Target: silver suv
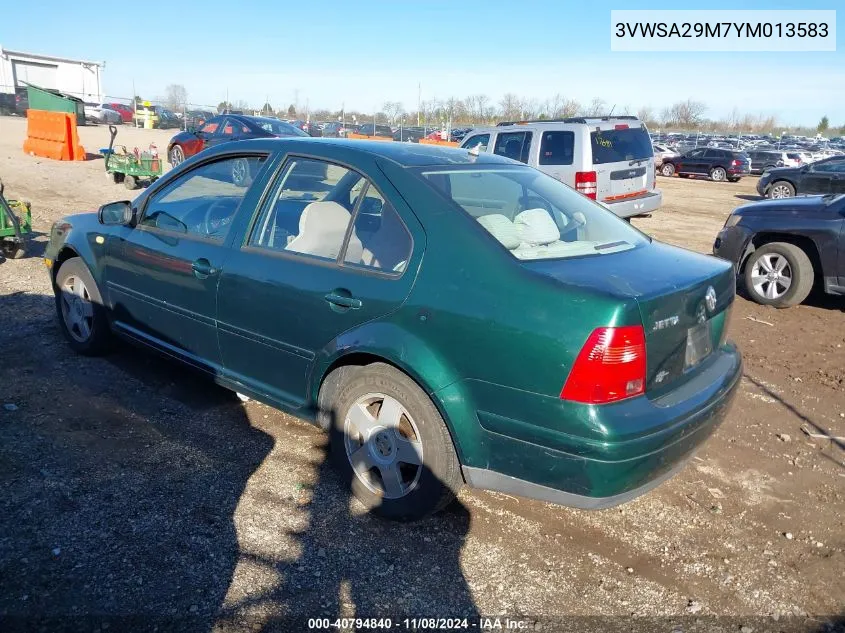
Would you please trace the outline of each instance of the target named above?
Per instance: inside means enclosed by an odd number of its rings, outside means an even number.
[[[662,205],[662,192],[656,187],[654,154],[650,137],[644,124],[636,117],[618,116],[614,117],[582,117],[543,121],[509,122],[486,128],[475,128],[466,134],[460,147],[501,155],[527,164],[561,181],[588,197],[598,201],[619,216],[625,218],[656,211]]]

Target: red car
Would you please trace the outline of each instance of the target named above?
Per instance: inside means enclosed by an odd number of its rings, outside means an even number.
[[[124,123],[132,123],[134,114],[131,106],[114,102],[116,103],[108,103],[104,104],[104,105],[120,114],[121,118]]]

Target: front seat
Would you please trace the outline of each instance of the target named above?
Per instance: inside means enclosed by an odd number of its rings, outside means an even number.
[[[350,212],[337,202],[325,201],[311,203],[304,208],[299,220],[299,234],[288,243],[285,250],[307,254],[328,259],[337,259],[350,221]],[[346,257],[347,261],[359,262],[364,251],[360,241],[353,233],[350,238]]]

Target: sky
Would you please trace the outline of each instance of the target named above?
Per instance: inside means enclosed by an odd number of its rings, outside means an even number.
[[[814,125],[826,114],[832,125],[845,125],[845,26],[837,31],[837,52],[767,53],[632,53],[610,51],[610,9],[661,9],[666,2],[583,0],[466,0],[410,2],[324,0],[318,3],[255,0],[244,2],[205,0],[201,3],[155,3],[153,11],[71,11],[67,2],[44,0],[31,3],[11,3],[0,26],[0,47],[107,63],[103,72],[104,90],[109,97],[131,97],[133,89],[144,98],[164,97],[167,84],[184,84],[192,103],[214,105],[228,97],[259,107],[267,100],[278,110],[297,102],[298,108],[373,111],[387,101],[400,101],[406,110],[416,110],[418,98],[442,100],[483,93],[496,102],[507,92],[541,101],[558,93],[586,104],[596,96],[615,108],[649,106],[658,111],[674,102],[690,98],[707,103],[709,118],[725,117],[736,107],[743,113],[775,115],[780,123]],[[837,18],[845,18],[845,3],[841,0],[709,0],[708,9],[840,9]]]

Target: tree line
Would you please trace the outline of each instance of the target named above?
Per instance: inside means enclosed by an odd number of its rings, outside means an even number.
[[[735,107],[728,117],[708,118],[706,103],[692,99],[682,100],[660,110],[649,105],[633,108],[628,104],[610,104],[597,96],[586,103],[558,94],[545,99],[525,98],[513,93],[506,93],[498,102],[483,94],[470,95],[462,99],[451,97],[444,99],[433,98],[421,101],[416,109],[406,110],[402,102],[386,100],[379,111],[373,112],[316,109],[305,112],[294,103],[278,109],[268,102],[256,109],[243,100],[219,102],[217,112],[236,110],[286,118],[307,118],[318,121],[344,120],[379,124],[438,127],[449,123],[453,126],[494,124],[501,121],[540,120],[580,116],[635,115],[652,130],[671,131],[735,133],[739,134],[788,132],[807,135],[816,134],[845,134],[845,122],[839,127],[832,127],[827,116],[823,116],[815,127],[784,125],[773,115],[744,113]],[[176,111],[184,110],[188,100],[187,90],[181,84],[172,84],[166,87],[166,97],[160,100]]]

